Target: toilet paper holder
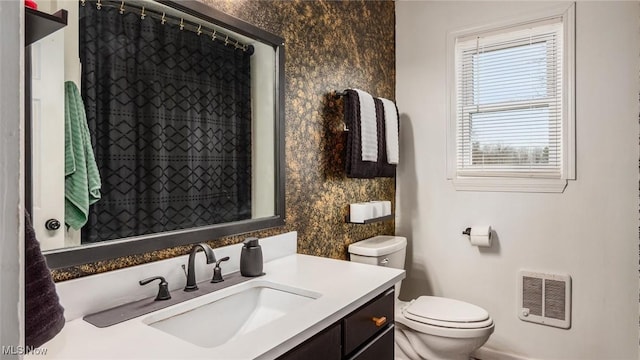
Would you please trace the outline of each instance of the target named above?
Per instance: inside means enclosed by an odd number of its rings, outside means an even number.
[[[467,235],[471,244],[471,245],[481,247],[491,247],[492,243],[492,229],[490,225],[476,225],[478,226],[468,227],[462,232],[463,235]]]
[[[472,227],[468,227],[461,233],[464,235],[471,236],[472,234]],[[488,233],[486,234],[490,239],[492,235],[492,230],[490,225],[488,228]]]

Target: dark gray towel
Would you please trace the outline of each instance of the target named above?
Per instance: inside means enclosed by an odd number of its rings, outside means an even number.
[[[63,315],[64,310],[60,303],[50,271],[42,254],[30,218],[29,214],[25,214],[25,297],[25,344],[28,348],[40,346],[51,339],[60,332],[66,322]]]
[[[381,100],[374,97],[377,124],[378,162],[362,161],[361,150],[360,115],[360,107],[358,93],[354,90],[346,89],[344,98],[344,120],[349,130],[347,135],[346,156],[345,167],[346,165],[346,176],[350,178],[394,177],[396,173],[396,165],[387,163],[384,108]]]
[[[361,131],[360,120],[360,106],[358,94],[355,90],[345,90],[346,95],[343,97],[344,101],[344,121],[349,130],[347,135],[346,158],[345,164],[347,177],[352,178],[373,178],[377,176],[378,170],[378,162],[362,161]],[[380,142],[377,147],[380,148]],[[377,159],[380,160],[380,155]],[[378,154],[380,153],[378,148]]]

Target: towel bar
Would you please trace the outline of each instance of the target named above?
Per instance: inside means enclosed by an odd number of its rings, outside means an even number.
[[[347,96],[347,92],[345,91],[336,91],[333,93],[333,97],[336,99],[339,99],[344,96]],[[343,131],[349,131],[349,128],[348,128],[346,123],[343,123],[344,128]]]
[[[336,97],[334,98],[339,98],[347,95],[347,93],[345,92],[335,91],[334,96]]]
[[[335,99],[338,99],[347,95],[348,93],[345,91],[334,91],[333,95]],[[347,123],[343,123],[343,131],[348,132],[349,130],[346,124]]]

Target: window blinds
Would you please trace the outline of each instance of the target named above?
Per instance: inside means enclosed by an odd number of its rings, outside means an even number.
[[[456,111],[457,133],[456,144],[458,176],[495,176],[560,178],[562,169],[562,25],[559,18],[538,23],[456,39]]]

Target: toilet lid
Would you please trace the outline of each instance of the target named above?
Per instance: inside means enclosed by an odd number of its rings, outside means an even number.
[[[428,296],[421,296],[413,301],[403,309],[402,313],[408,319],[432,325],[456,328],[476,328],[489,326],[493,323],[487,311],[478,306],[461,301],[447,298]]]

